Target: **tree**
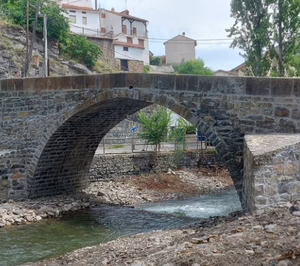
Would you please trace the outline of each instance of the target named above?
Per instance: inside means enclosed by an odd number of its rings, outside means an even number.
[[[155,147],[156,155],[159,150],[159,147],[161,143],[167,139],[168,134],[171,121],[171,113],[170,111],[162,107],[157,110],[155,110],[152,114],[148,114],[144,112],[140,112],[139,115],[139,121],[141,124],[143,129],[141,133],[139,133],[139,137],[143,139],[148,143],[146,144],[154,145],[155,145]]]
[[[160,57],[151,56],[150,54],[150,65],[155,65],[160,66],[162,64],[161,59]]]
[[[247,66],[254,76],[265,76],[268,72],[270,68],[270,61],[269,54],[265,52],[269,50],[271,41],[270,22],[270,17],[269,8],[272,0],[232,0],[231,5],[231,16],[235,19],[235,23],[231,28],[226,31],[230,32],[228,37],[235,37],[230,47],[234,48],[237,47],[244,51],[243,57],[245,58]]]
[[[272,57],[276,58],[277,66],[275,71],[277,71],[279,76],[285,76],[285,74],[289,74],[289,64],[294,61],[293,57],[295,56],[296,52],[299,47],[300,25],[300,20],[299,16],[300,10],[300,0],[274,0],[272,6],[272,26],[273,40],[271,53]]]
[[[203,75],[210,76],[214,75],[214,73],[210,68],[206,67],[204,61],[201,59],[197,59],[199,60],[190,60],[186,62],[174,67],[177,73],[182,74],[186,74]]]
[[[47,14],[48,18],[48,40],[59,41],[66,38],[67,34],[69,30],[69,26],[67,18],[63,15],[63,11],[54,1],[50,0],[42,0],[41,14]],[[2,4],[7,10],[7,11],[12,22],[25,28],[26,28],[26,10],[27,0],[19,0],[11,1],[13,0],[8,0],[6,4]],[[35,14],[35,8],[30,8],[30,17],[29,21],[31,30],[33,29]],[[43,33],[43,21],[41,17],[38,21],[37,29],[37,33],[40,37]],[[37,0],[30,0],[31,6],[36,6]]]

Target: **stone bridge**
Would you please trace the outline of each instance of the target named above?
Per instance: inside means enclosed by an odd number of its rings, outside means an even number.
[[[73,191],[85,185],[88,171],[98,144],[107,132],[126,117],[153,103],[167,107],[195,125],[206,135],[216,148],[221,159],[230,169],[237,189],[241,192],[243,180],[243,140],[245,134],[292,133],[300,132],[300,79],[243,78],[237,77],[209,77],[186,75],[165,75],[120,73],[115,74],[63,77],[58,77],[0,80],[0,198],[21,198],[46,196]]]

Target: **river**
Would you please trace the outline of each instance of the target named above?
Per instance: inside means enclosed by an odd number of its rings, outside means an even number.
[[[212,216],[224,216],[236,210],[241,210],[241,206],[235,189],[209,195],[200,196],[185,200],[173,200],[157,203],[149,203],[140,205],[134,208],[111,206],[105,205],[78,212],[73,213],[56,220],[49,220],[34,224],[21,226],[17,226],[0,230],[0,266],[7,266],[18,265],[27,262],[31,262],[61,255],[73,250],[80,248],[110,241],[122,237],[135,234],[157,230],[164,230],[190,226],[198,222],[202,219]]]

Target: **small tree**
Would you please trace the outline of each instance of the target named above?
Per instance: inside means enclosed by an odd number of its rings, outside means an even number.
[[[156,155],[159,150],[160,144],[167,139],[168,134],[171,121],[171,112],[168,110],[164,108],[160,108],[152,113],[153,114],[148,114],[144,112],[140,112],[139,115],[139,121],[141,124],[143,129],[141,133],[139,133],[139,137],[143,139],[147,142],[147,144],[154,145],[155,145],[155,147]]]
[[[213,76],[214,74],[214,73],[210,68],[206,67],[204,62],[202,59],[199,59],[195,60],[190,60],[175,67],[176,72],[180,74],[191,74],[198,75]]]
[[[150,54],[150,65],[154,65],[159,66],[162,64],[161,59],[160,57],[151,56]]]

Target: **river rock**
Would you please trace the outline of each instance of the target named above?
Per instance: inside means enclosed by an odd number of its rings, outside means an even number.
[[[274,233],[276,228],[276,224],[268,224],[270,225],[266,225],[264,228],[266,232],[270,233]]]

